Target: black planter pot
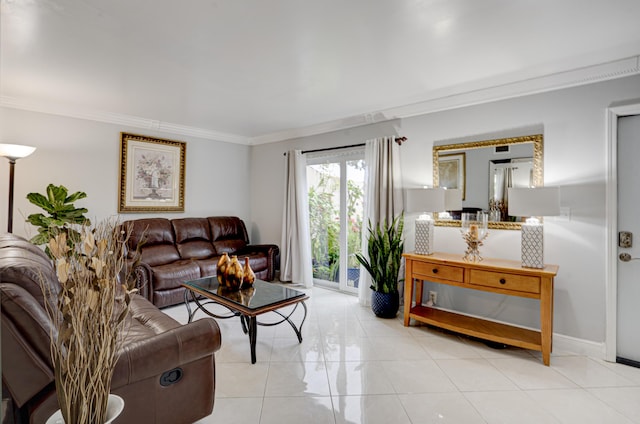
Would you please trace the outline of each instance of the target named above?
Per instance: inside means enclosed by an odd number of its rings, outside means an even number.
[[[398,312],[399,308],[399,293],[385,293],[373,291],[371,304],[372,310],[377,317],[384,318],[395,318]]]

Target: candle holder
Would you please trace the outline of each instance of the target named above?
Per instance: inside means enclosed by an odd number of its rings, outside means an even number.
[[[463,238],[467,244],[467,248],[463,257],[463,260],[471,262],[478,262],[483,261],[479,251],[479,248],[488,235],[488,215],[483,212],[478,212],[476,213],[462,213],[461,231]]]

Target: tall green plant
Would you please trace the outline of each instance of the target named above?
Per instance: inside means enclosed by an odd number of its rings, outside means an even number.
[[[73,224],[88,226],[91,224],[90,220],[83,215],[89,211],[85,208],[75,208],[73,202],[87,197],[86,193],[79,191],[69,195],[67,188],[62,185],[58,186],[49,183],[46,190],[46,195],[38,193],[29,193],[26,198],[33,204],[43,209],[49,216],[42,213],[32,214],[27,217],[27,221],[38,228],[38,234],[33,237],[30,241],[37,245],[47,244],[52,238],[61,233],[66,233],[68,242],[70,246],[74,241],[79,239],[80,235],[78,231],[72,228]],[[48,245],[46,251],[51,256]]]
[[[372,281],[371,289],[383,293],[398,293],[398,278],[404,246],[404,242],[402,237],[404,222],[402,214],[389,223],[386,219],[374,227],[370,220],[368,228],[369,235],[367,252],[368,258],[359,253],[355,255],[358,261],[367,271],[370,274]]]

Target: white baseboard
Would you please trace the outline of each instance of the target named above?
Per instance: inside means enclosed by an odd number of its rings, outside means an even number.
[[[553,351],[557,353],[573,353],[588,356],[596,359],[605,360],[605,342],[595,342],[554,333],[553,338]]]

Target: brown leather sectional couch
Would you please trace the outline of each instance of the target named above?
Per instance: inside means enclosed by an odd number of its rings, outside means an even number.
[[[125,400],[125,407],[115,424],[136,423],[191,423],[210,414],[213,408],[215,384],[215,369],[214,354],[221,346],[220,330],[214,319],[206,318],[182,325],[162,312],[143,297],[134,294],[130,308],[130,325],[112,380],[112,393],[119,395]],[[43,251],[26,240],[11,234],[2,234],[0,238],[0,268],[2,371],[3,390],[10,395],[11,414],[15,423],[43,423],[58,407],[55,391],[54,372],[50,354],[50,338],[55,331],[44,306],[45,299],[40,284],[45,283],[54,297],[59,291],[59,284],[51,262]],[[49,299],[50,304],[55,304],[55,299]]]
[[[165,307],[183,302],[185,289],[181,287],[181,283],[202,277],[216,275],[217,261],[222,254],[237,255],[242,264],[247,256],[250,260],[250,265],[257,278],[268,281],[274,280],[279,251],[278,246],[271,244],[250,245],[247,231],[244,223],[239,217],[219,216],[218,217],[169,219],[161,218],[149,218],[126,221],[122,224],[130,229],[129,248],[134,251],[139,242],[143,240],[140,264],[134,269],[140,293],[158,307]]]

